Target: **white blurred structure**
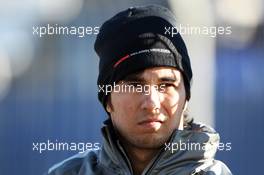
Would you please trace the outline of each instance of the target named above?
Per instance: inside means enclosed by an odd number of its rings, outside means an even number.
[[[13,78],[21,76],[25,72],[29,69],[34,58],[39,58],[34,55],[36,47],[36,43],[34,43],[34,37],[32,33],[32,27],[44,23],[65,23],[77,17],[81,11],[83,7],[84,0],[59,0],[55,1],[51,0],[20,0],[22,1],[14,0],[2,0],[0,3],[0,18],[1,22],[0,33],[0,100],[4,98],[8,93]],[[37,43],[41,40],[35,40]]]
[[[193,72],[193,83],[191,91],[190,110],[191,115],[194,117],[195,121],[202,122],[214,126],[214,84],[215,71],[214,67],[215,61],[215,38],[210,36],[195,34],[191,34],[189,35],[182,35],[183,39],[185,40],[191,61]],[[205,26],[209,27],[211,26],[215,26],[214,19],[214,15],[211,1],[207,0],[191,1],[193,0],[168,0],[169,4],[171,8],[177,19],[177,23],[182,25],[191,27],[193,26],[197,26],[201,27]]]
[[[220,44],[226,47],[237,49],[241,49],[241,48],[245,47],[251,43],[255,36],[257,27],[263,22],[263,18],[264,14],[263,15],[264,1],[262,0],[242,0],[244,1],[234,0],[231,1],[227,0],[223,0],[219,1],[216,1],[215,7],[216,11],[216,16],[217,22],[221,25],[226,24],[232,26],[233,30],[232,35],[228,36],[223,36],[220,40]]]
[[[7,95],[9,87],[10,87],[12,74],[10,69],[10,65],[8,57],[6,53],[0,48],[0,100],[4,98]]]

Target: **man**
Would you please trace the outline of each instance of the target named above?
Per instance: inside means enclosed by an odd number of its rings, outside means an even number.
[[[175,18],[167,8],[157,6],[132,7],[121,12],[104,23],[96,40],[95,49],[100,58],[98,83],[99,89],[98,97],[109,116],[102,130],[104,140],[102,148],[97,151],[89,151],[84,154],[75,156],[51,168],[49,172],[50,175],[122,175],[187,175],[191,174],[224,175],[231,175],[230,170],[221,162],[214,159],[220,136],[212,129],[203,125],[193,123],[185,113],[191,95],[190,90],[190,85],[192,78],[191,66],[186,47],[179,33],[173,36],[165,34],[165,28],[176,27]]]

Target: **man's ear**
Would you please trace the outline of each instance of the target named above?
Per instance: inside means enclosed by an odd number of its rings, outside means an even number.
[[[186,99],[185,104],[183,110],[184,111],[186,111],[188,106],[188,101]]]
[[[111,113],[112,112],[112,108],[110,106],[108,102],[106,108],[106,109],[108,113]]]
[[[108,113],[111,113],[113,111],[113,107],[111,101],[111,95],[109,95],[107,100],[107,104],[106,109]]]

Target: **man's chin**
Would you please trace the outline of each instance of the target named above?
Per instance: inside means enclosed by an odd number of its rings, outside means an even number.
[[[133,139],[131,141],[134,146],[146,149],[155,149],[163,147],[166,141],[167,141],[166,137],[157,135],[158,134],[148,134],[139,138]]]

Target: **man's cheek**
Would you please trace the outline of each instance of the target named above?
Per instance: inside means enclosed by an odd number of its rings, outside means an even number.
[[[121,104],[120,103],[120,108],[122,104],[122,110],[126,115],[127,116],[133,116],[132,114],[136,115],[138,108],[136,108],[136,106],[132,101],[133,100],[127,101]]]

